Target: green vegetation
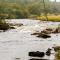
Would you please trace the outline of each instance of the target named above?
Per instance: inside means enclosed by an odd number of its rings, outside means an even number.
[[[46,18],[48,18],[48,20],[54,21],[53,20],[57,21],[55,20],[60,21],[60,18],[58,18],[58,19],[54,17],[56,19],[52,19],[52,18],[50,15],[51,19],[46,16],[48,15],[46,14],[54,14],[54,16],[59,15],[60,15],[60,2],[51,2],[48,0],[0,0],[0,18],[3,19],[1,18],[8,19],[18,19],[23,18],[21,19],[26,18],[30,18],[39,19],[36,17],[40,17],[43,16],[41,17],[45,16],[47,17],[44,19],[38,18],[42,20],[46,20]]]

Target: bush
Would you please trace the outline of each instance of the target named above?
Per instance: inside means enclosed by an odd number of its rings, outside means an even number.
[[[5,20],[0,20],[0,30],[6,31],[7,30],[10,28],[9,24],[6,23]]]

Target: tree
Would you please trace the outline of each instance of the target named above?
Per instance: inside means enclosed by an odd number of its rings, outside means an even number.
[[[44,14],[46,18],[47,22],[48,20],[47,13],[45,4],[45,0],[43,0],[44,10]]]

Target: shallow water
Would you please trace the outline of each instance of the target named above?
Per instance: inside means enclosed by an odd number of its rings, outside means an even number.
[[[53,28],[57,27],[58,24],[60,24],[60,22],[44,22],[37,20],[36,22],[36,20],[22,19],[17,20],[19,19],[15,20],[8,21],[11,23],[22,23],[25,25],[20,27],[15,27],[18,29],[9,30],[5,32],[1,32],[0,35],[0,60],[29,60],[31,57],[28,56],[28,52],[33,51],[44,51],[45,52],[48,48],[53,46],[54,44],[58,44],[59,46],[60,42],[60,34],[51,34],[52,37],[47,39],[39,38],[35,37],[37,36],[32,36],[31,33],[38,31],[40,31],[46,28],[47,27],[53,27]],[[51,60],[53,60],[54,56],[52,54],[50,57],[44,56],[46,57],[43,57],[48,59],[49,58]]]

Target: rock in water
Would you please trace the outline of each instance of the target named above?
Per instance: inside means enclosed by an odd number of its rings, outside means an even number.
[[[44,57],[45,55],[45,53],[43,52],[36,51],[38,52],[29,52],[29,56],[36,57]]]
[[[46,52],[46,55],[49,56],[51,55],[51,49],[49,47]]]
[[[41,33],[50,34],[51,34],[53,30],[50,28],[48,28],[42,31],[41,32]]]
[[[47,34],[43,33],[40,33],[40,35],[39,33],[37,37],[44,38],[50,38],[51,36]]]
[[[32,34],[30,35],[39,35],[40,33],[41,32],[37,32]]]
[[[33,59],[28,59],[31,60],[50,60],[48,59],[35,59],[31,58]]]

